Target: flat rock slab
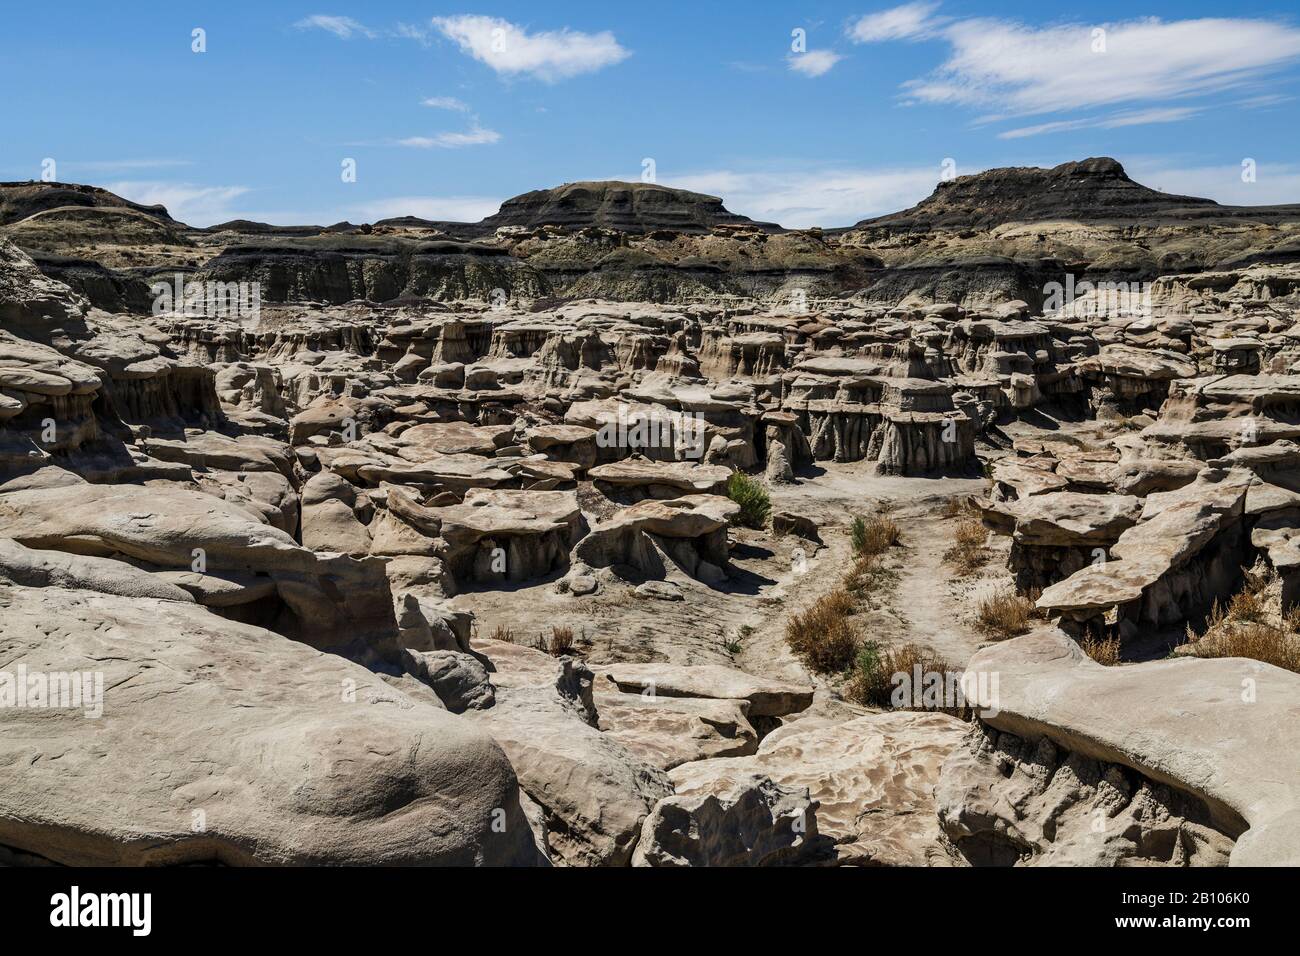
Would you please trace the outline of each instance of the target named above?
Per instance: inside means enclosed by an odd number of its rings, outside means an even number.
[[[965,723],[941,713],[887,712],[800,732],[796,724],[770,744],[766,740],[754,756],[707,760],[684,764],[668,772],[678,796],[732,792],[742,780],[758,774],[785,788],[807,790],[816,804],[817,832],[835,842],[834,859],[841,864],[892,865],[949,865],[956,862],[946,847],[940,831],[933,793],[943,763],[960,744],[967,730]]]
[[[736,669],[714,664],[700,665],[679,665],[663,663],[635,664],[614,664],[598,669],[598,673],[607,677],[625,693],[648,693],[670,697],[705,698],[748,701],[748,717],[781,717],[804,710],[812,703],[813,689],[757,677]]]
[[[995,716],[983,716],[985,724],[1027,739],[1046,736],[1067,749],[1095,759],[1122,764],[1146,776],[1202,798],[1218,816],[1221,830],[1231,833],[1249,826],[1239,837],[1230,857],[1231,865],[1290,866],[1300,865],[1300,675],[1263,663],[1239,658],[1211,659],[1178,658],[1106,668],[1090,660],[1070,638],[1057,630],[1046,630],[982,649],[969,661],[968,672],[998,674],[995,696],[991,680],[973,704],[998,710]]]
[[[1135,496],[1087,494],[1074,492],[1060,491],[1038,494],[1011,502],[995,504],[994,509],[1007,513],[1014,522],[1014,536],[1023,543],[1046,546],[1081,546],[1091,543],[1106,543],[1114,541],[1124,531],[1137,522],[1142,510],[1142,501]]]
[[[619,487],[641,487],[654,485],[679,489],[685,493],[716,494],[723,491],[731,474],[731,469],[718,465],[707,465],[683,461],[664,462],[645,460],[627,460],[594,467],[588,471],[590,479]]]
[[[602,690],[598,687],[594,697],[602,731],[621,742],[631,753],[651,766],[666,770],[690,761],[719,757],[748,755],[756,751],[759,737],[746,716],[749,709],[748,701],[659,695],[652,697],[612,690]]]
[[[7,706],[0,743],[0,765],[10,769],[0,793],[0,843],[72,866],[205,863],[302,865],[523,864],[539,861],[532,834],[520,808],[516,776],[503,752],[488,736],[459,719],[393,690],[367,669],[253,626],[227,621],[194,604],[122,597],[49,587],[38,589],[0,585],[0,672],[92,672],[102,676],[102,716],[88,718],[83,707]]]

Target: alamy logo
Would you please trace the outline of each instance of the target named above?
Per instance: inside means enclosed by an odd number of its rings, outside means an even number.
[[[153,296],[152,312],[155,316],[167,314],[212,318],[228,318],[255,325],[260,319],[261,305],[260,282],[250,282],[184,281],[183,275],[177,272],[172,283],[161,281],[152,283],[150,289]]]
[[[0,708],[65,709],[82,709],[86,718],[99,718],[103,712],[104,676],[102,672],[55,672],[29,671],[25,664],[19,663],[13,671],[0,671]]]
[[[57,893],[51,897],[50,925],[56,927],[129,927],[137,937],[150,935],[151,929],[151,893],[81,893],[78,886],[73,885],[68,893]]]
[[[911,672],[900,671],[891,675],[891,703],[896,708],[938,709],[943,708],[960,709],[979,706],[980,717],[991,718],[998,716],[999,672],[961,672],[924,670],[918,662]]]

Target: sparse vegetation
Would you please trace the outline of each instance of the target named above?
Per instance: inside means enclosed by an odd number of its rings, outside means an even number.
[[[944,559],[963,576],[974,573],[986,562],[988,555],[985,546],[987,541],[988,531],[980,521],[974,518],[967,517],[958,521],[954,534],[954,545],[944,555]]]
[[[861,557],[880,555],[899,542],[900,530],[898,526],[891,518],[881,515],[877,515],[869,518],[857,516],[853,519],[851,527],[851,540],[854,556]]]
[[[492,640],[514,643],[514,635],[513,630],[502,625],[498,624],[490,636],[491,641]]]
[[[569,626],[552,626],[552,632],[548,642],[544,639],[545,645],[544,649],[553,656],[558,657],[574,654],[575,644],[575,636],[573,628]]]
[[[1121,643],[1118,636],[1102,637],[1096,635],[1088,631],[1078,643],[1084,653],[1094,661],[1105,666],[1115,666],[1121,663]]]
[[[1288,631],[1271,624],[1247,622],[1241,624],[1233,623],[1197,641],[1192,650],[1195,656],[1204,658],[1241,657],[1259,661],[1300,673],[1300,636],[1293,631]]]
[[[884,589],[898,580],[898,572],[882,563],[885,553],[900,542],[899,526],[883,512],[872,517],[856,516],[851,523],[850,534],[854,559],[839,588],[824,595],[803,611],[792,616],[786,623],[786,639],[793,652],[813,671],[825,674],[841,673],[850,670],[863,647],[859,625],[851,617],[862,607],[878,607]]]
[[[848,698],[863,705],[891,709],[895,708],[895,691],[900,682],[894,675],[906,675],[913,680],[918,664],[923,675],[942,674],[946,685],[948,679],[958,673],[947,661],[917,644],[911,643],[884,650],[873,640],[862,644],[856,656],[854,674],[845,692]],[[909,699],[896,707],[904,710],[935,709],[964,716],[966,708],[941,707],[937,708],[917,707]]]
[[[841,588],[824,595],[802,612],[791,616],[786,625],[786,640],[792,651],[812,670],[819,673],[832,673],[844,671],[852,664],[858,647],[858,632],[851,616],[856,608],[855,600],[848,591]]]
[[[1031,621],[1035,611],[1034,600],[1010,590],[998,592],[983,599],[978,606],[976,617],[977,626],[986,633],[998,639],[1005,639],[1026,633],[1030,628]]]
[[[728,480],[727,487],[727,496],[740,506],[740,511],[733,520],[734,524],[754,529],[760,529],[766,526],[771,510],[770,496],[762,483],[756,479],[739,471],[734,471]]]
[[[1187,651],[1195,656],[1205,658],[1242,657],[1260,661],[1300,673],[1300,607],[1294,607],[1285,612],[1281,608],[1281,583],[1274,570],[1262,568],[1246,571],[1244,588],[1223,605],[1216,601],[1206,619],[1204,631],[1199,636],[1189,624],[1186,631]]]

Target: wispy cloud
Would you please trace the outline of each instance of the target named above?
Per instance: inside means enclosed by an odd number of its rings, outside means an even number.
[[[373,39],[379,35],[378,31],[372,30],[351,17],[321,14],[314,14],[297,21],[294,25],[299,29],[319,29],[330,33],[342,39],[350,39],[355,36]]]
[[[1215,18],[1166,22],[1155,18],[1100,25],[1066,25],[1038,28],[1011,21],[983,18],[946,23],[937,33],[952,47],[948,58],[933,74],[903,84],[911,101],[973,106],[1007,116],[1022,116],[1126,104],[1151,104],[1236,90],[1300,58],[1300,30],[1285,23],[1262,20]]]
[[[861,17],[850,25],[847,31],[849,38],[858,43],[868,43],[904,39],[917,39],[930,35],[938,23],[931,16],[940,5],[936,2],[912,2],[880,12]]]
[[[232,201],[250,192],[248,187],[239,185],[215,186],[154,181],[120,181],[106,184],[105,188],[129,200],[147,205],[162,204],[173,218],[191,225],[208,225],[233,218]]]
[[[470,108],[466,103],[454,97],[446,96],[440,96],[438,97],[429,97],[422,100],[421,105],[432,108],[463,112],[468,112]]]
[[[1171,107],[1119,112],[1106,116],[1056,121],[1008,130],[998,134],[999,139],[1012,139],[1092,128],[1110,129],[1131,126],[1182,121],[1203,111],[1201,107]]]
[[[525,74],[546,82],[553,82],[596,71],[626,59],[630,54],[609,31],[591,34],[566,29],[533,33],[504,19],[478,15],[433,18],[432,24],[443,35],[457,44],[463,52],[503,75]]]
[[[791,54],[786,57],[790,69],[810,77],[818,77],[827,73],[844,57],[829,50],[817,50],[798,54]]]
[[[862,219],[907,208],[929,195],[941,177],[942,169],[937,165],[906,168],[842,168],[739,170],[703,171],[665,179],[664,184],[721,197],[729,210],[762,221],[773,221],[790,228],[851,225]]]
[[[414,136],[399,140],[398,145],[419,148],[458,148],[467,146],[493,144],[501,139],[500,134],[493,130],[484,128],[476,124],[465,132],[444,132],[431,137]]]

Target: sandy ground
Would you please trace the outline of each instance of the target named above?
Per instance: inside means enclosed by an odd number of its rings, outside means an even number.
[[[854,516],[888,512],[901,527],[903,537],[884,562],[897,573],[896,582],[871,595],[870,607],[859,614],[863,636],[889,646],[912,641],[933,650],[956,667],[963,667],[971,654],[987,641],[974,625],[974,610],[981,596],[1011,583],[1005,568],[1007,541],[990,535],[987,563],[978,573],[963,579],[944,561],[958,519],[944,510],[950,499],[981,495],[988,485],[984,479],[925,479],[876,476],[870,463],[823,463],[796,484],[771,487],[773,511],[793,511],[818,523],[823,545],[765,531],[732,529],[731,580],[711,587],[675,571],[668,578],[684,593],[681,602],[636,597],[633,584],[607,576],[596,595],[577,597],[555,591],[555,577],[515,589],[463,593],[452,600],[456,607],[474,611],[480,636],[506,631],[517,641],[530,642],[556,625],[574,628],[580,653],[593,666],[616,661],[726,664],[757,675],[816,685],[818,703],[809,712],[826,716],[849,707],[840,701],[836,690],[843,680],[814,676],[789,652],[784,635],[787,618],[838,586],[851,565],[849,527]]]

